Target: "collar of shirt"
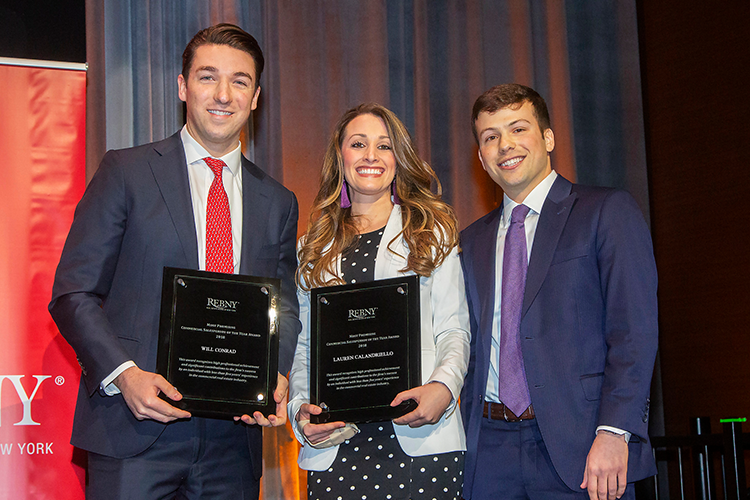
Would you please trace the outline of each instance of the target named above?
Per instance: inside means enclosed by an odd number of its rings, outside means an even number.
[[[523,201],[523,204],[530,208],[533,213],[540,214],[544,203],[551,188],[558,175],[553,169],[550,174],[541,181],[527,196]],[[506,229],[509,224],[513,209],[520,203],[517,203],[504,194],[503,203],[503,214],[501,222],[502,227]]]
[[[187,164],[192,164],[202,160],[206,157],[214,157],[204,149],[189,133],[186,126],[183,127],[180,133],[186,156]],[[217,159],[224,161],[233,176],[237,176],[240,170],[241,164],[241,143],[238,142],[237,147],[225,155]]]

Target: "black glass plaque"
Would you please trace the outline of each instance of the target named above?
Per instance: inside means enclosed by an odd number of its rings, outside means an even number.
[[[275,279],[164,267],[157,370],[182,393],[183,399],[177,403],[165,398],[168,402],[197,416],[217,418],[230,418],[259,411],[266,415],[276,413],[273,395],[277,382],[278,358],[278,324],[277,315],[280,293],[280,281]]]
[[[325,409],[323,414],[311,416],[311,422],[318,423],[331,421],[362,422],[389,420],[403,415],[417,407],[413,399],[391,408],[390,403],[397,393],[421,385],[419,277],[414,275],[365,283],[318,288],[311,290],[311,402]]]

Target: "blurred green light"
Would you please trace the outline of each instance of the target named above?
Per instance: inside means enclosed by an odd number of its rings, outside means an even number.
[[[720,423],[724,423],[741,422],[746,422],[747,420],[747,418],[728,418],[724,419],[720,419]]]

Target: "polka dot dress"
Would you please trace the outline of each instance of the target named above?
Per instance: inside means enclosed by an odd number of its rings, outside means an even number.
[[[389,422],[358,424],[361,432],[341,445],[336,459],[329,469],[322,471],[309,471],[308,476],[308,498],[315,500],[385,499],[390,500],[424,499],[460,500],[463,482],[464,452],[453,452],[427,456],[411,457],[403,452],[393,431],[393,424]]]
[[[374,281],[374,268],[377,252],[383,235],[384,227],[372,232],[360,235],[354,247],[343,253],[342,258],[341,267],[344,280],[348,283],[360,283]]]
[[[358,424],[361,432],[340,446],[336,459],[327,471],[309,471],[308,476],[308,498],[314,500],[362,500],[377,499],[394,500],[417,499],[460,500],[463,482],[464,452],[453,452],[427,456],[411,457],[403,452],[395,435],[392,421]],[[383,228],[372,232],[360,235],[356,245],[342,255],[342,271],[344,280],[348,283],[374,281],[374,267],[376,254],[382,238]]]

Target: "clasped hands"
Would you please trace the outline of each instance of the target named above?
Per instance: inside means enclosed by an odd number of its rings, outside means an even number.
[[[433,382],[398,393],[389,406],[394,407],[410,399],[414,400],[417,404],[417,408],[410,412],[392,421],[395,425],[407,425],[414,428],[427,424],[434,424],[439,420],[452,400],[452,394],[444,384],[437,382]],[[301,429],[307,441],[314,445],[326,440],[335,431],[346,426],[346,422],[339,421],[320,424],[307,424]],[[301,406],[295,418],[298,422],[308,421],[311,415],[319,415],[323,410],[317,405],[306,403]]]
[[[164,423],[180,419],[190,418],[191,414],[170,404],[158,396],[162,393],[173,401],[180,401],[182,397],[178,390],[159,374],[142,370],[137,367],[130,367],[120,374],[114,381],[130,410],[137,420],[151,419]],[[243,422],[247,424],[256,424],[267,427],[279,426],[286,424],[287,414],[286,410],[288,382],[284,375],[278,374],[278,384],[273,396],[276,403],[276,414],[271,414],[266,418],[261,412],[257,411],[252,415],[235,416],[234,420]]]

